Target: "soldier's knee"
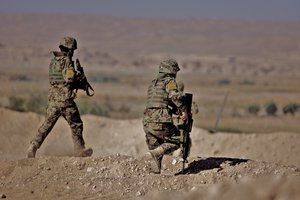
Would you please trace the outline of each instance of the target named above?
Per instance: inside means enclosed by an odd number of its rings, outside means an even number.
[[[146,135],[146,142],[149,150],[155,149],[156,148],[161,145],[164,141],[163,140],[153,136],[153,135],[149,133],[147,134]]]

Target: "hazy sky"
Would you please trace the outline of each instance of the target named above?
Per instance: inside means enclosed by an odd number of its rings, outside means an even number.
[[[0,0],[0,12],[14,12],[18,11],[27,12],[67,13],[89,13],[98,15],[121,16],[155,16],[178,17],[185,17],[190,16],[214,18],[225,19],[267,20],[287,20],[300,21],[300,0]]]

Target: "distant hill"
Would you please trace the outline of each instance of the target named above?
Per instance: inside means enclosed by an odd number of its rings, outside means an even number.
[[[251,68],[258,67],[271,74],[277,73],[281,75],[287,74],[292,75],[298,71],[300,44],[300,24],[296,23],[244,21],[232,21],[190,18],[169,19],[165,18],[123,18],[88,15],[38,14],[6,13],[0,13],[0,32],[1,36],[0,45],[0,56],[1,62],[0,67],[7,66],[40,66],[48,64],[49,52],[56,49],[60,38],[66,35],[77,37],[79,46],[78,54],[82,60],[90,66],[105,68],[110,67],[115,67],[119,70],[124,70],[124,66],[142,70],[157,64],[163,57],[169,56],[176,57],[181,64],[192,70],[198,70],[202,73],[210,73],[201,68],[219,68],[213,73],[222,73],[222,68],[230,69],[229,73],[244,73],[245,70],[239,70],[239,68]],[[250,74],[255,74],[255,69]]]

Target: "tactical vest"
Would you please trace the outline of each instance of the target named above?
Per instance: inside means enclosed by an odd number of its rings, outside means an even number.
[[[65,83],[65,81],[62,74],[62,69],[60,61],[55,57],[54,57],[51,62],[49,68],[49,80],[51,85],[57,84],[61,84]]]
[[[158,78],[153,80],[148,88],[147,109],[148,108],[167,108],[169,100],[168,99],[168,94],[166,91],[166,84],[168,81],[166,80],[171,78],[169,77],[158,77]]]

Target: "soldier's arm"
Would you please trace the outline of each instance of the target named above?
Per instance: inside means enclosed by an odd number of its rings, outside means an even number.
[[[171,101],[175,104],[179,111],[184,112],[186,112],[186,105],[184,103],[184,97],[182,93],[178,91],[178,87],[176,82],[174,81],[176,80],[170,80],[166,85],[166,91],[167,91],[169,95],[168,96]]]
[[[67,83],[74,83],[76,80],[76,76],[77,78],[76,72],[75,70],[73,61],[69,58],[67,58],[63,60],[62,66],[63,70],[62,71],[64,79]]]

